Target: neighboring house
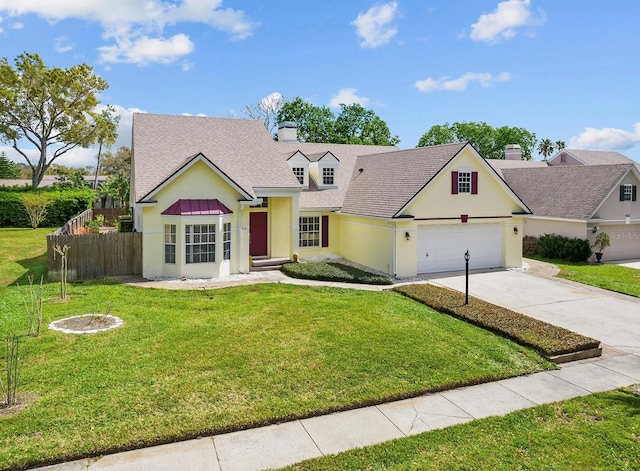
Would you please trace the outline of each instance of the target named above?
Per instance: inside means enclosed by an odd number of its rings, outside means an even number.
[[[0,179],[0,186],[10,187],[13,186],[32,186],[32,179]],[[57,176],[53,175],[44,175],[40,183],[39,184],[39,188],[48,188],[59,182]],[[88,183],[91,188],[93,188],[94,180],[95,176],[83,176],[84,180]],[[108,176],[98,175],[98,186],[105,182],[108,178]]]
[[[635,162],[622,154],[617,152],[605,151],[598,151],[571,149],[561,149],[558,153],[548,160],[548,166],[594,165],[627,164]]]
[[[276,143],[260,121],[201,117],[133,114],[131,202],[136,230],[143,233],[143,277],[214,277],[250,271],[252,258],[292,258],[295,253],[303,260],[339,256],[398,277],[464,268],[464,253],[470,251],[470,268],[521,267],[523,216],[531,211],[470,144],[455,144],[399,151],[394,147],[297,142],[295,129],[285,122]]]
[[[640,258],[640,203],[637,190],[640,183],[640,173],[634,162],[620,154],[607,152],[565,150],[550,160],[548,167],[503,168],[501,172],[506,182],[523,200],[534,214],[525,217],[524,235],[535,236],[552,233],[594,241],[598,232],[604,231],[610,234],[611,246],[604,250],[604,260]],[[563,155],[567,155],[561,166],[556,164],[561,160]],[[603,165],[593,165],[597,161],[610,163]],[[579,157],[582,163],[570,163]]]

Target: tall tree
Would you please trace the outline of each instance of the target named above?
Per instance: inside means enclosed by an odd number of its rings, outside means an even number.
[[[278,123],[289,121],[295,122],[297,126],[298,138],[305,142],[330,142],[334,133],[333,129],[334,125],[335,117],[329,108],[316,106],[304,101],[301,97],[297,97],[292,100],[285,102],[278,113],[277,118]]]
[[[484,122],[455,122],[452,124],[434,125],[420,138],[417,147],[427,146],[460,142],[470,142],[483,157],[489,159],[504,159],[504,147],[509,144],[520,144],[522,151],[522,159],[531,160],[533,150],[535,150],[536,138],[535,134],[523,128],[505,126],[494,128]]]
[[[566,147],[566,143],[564,141],[560,140],[556,141],[554,145],[555,145],[556,150],[560,151]]]
[[[98,145],[97,163],[95,168],[94,183],[93,188],[97,189],[98,178],[100,167],[100,163],[103,146],[110,148],[118,137],[117,128],[120,118],[121,117],[115,114],[115,109],[109,105],[99,113],[92,113],[95,125],[95,138]]]
[[[542,139],[539,144],[537,149],[540,154],[543,155],[543,160],[546,161],[549,155],[550,156],[554,151],[554,146],[551,140],[547,138],[546,139]]]
[[[37,54],[22,53],[14,59],[15,68],[11,66],[6,58],[0,59],[0,140],[11,143],[14,149],[22,155],[32,169],[32,186],[37,187],[49,166],[58,158],[75,147],[88,147],[95,142],[96,130],[93,111],[98,104],[97,94],[107,89],[108,85],[103,79],[95,75],[92,68],[85,63],[65,69],[54,67],[49,69]],[[38,151],[38,159],[32,159],[22,147],[23,143],[33,145]]]
[[[264,98],[256,104],[246,105],[242,111],[245,114],[251,119],[256,119],[261,121],[273,136],[278,124],[278,114],[284,103],[284,99],[280,93],[275,92]]]
[[[291,121],[297,123],[298,137],[305,142],[361,144],[390,145],[395,145],[400,142],[398,136],[392,136],[386,123],[371,110],[366,109],[358,104],[340,105],[340,111],[337,116],[327,107],[321,107],[310,104],[299,97],[285,102],[278,114],[278,122]]]
[[[114,153],[110,151],[104,153],[102,160],[102,173],[111,176],[122,176],[129,179],[130,175],[131,157],[131,152],[129,148],[125,146],[121,146]]]
[[[355,103],[350,105],[340,104],[341,110],[335,121],[335,137],[339,142],[349,144],[386,145],[395,145],[399,143],[399,138],[396,136],[392,136],[386,123],[371,110],[366,109],[359,104]]]
[[[7,158],[5,152],[0,152],[0,179],[19,179],[21,174],[21,170],[19,166]]]

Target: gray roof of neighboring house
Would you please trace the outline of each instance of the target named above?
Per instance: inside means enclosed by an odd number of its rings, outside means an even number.
[[[612,164],[610,165],[563,166],[552,166],[544,168],[525,168],[503,169],[504,178],[507,183],[520,197],[532,211],[534,215],[571,219],[586,219],[590,218],[619,181],[632,169],[633,164]]]
[[[304,209],[313,208],[341,208],[349,185],[356,161],[359,156],[397,151],[398,147],[392,146],[362,145],[292,142],[276,143],[282,149],[286,149],[292,153],[298,150],[308,157],[318,154],[323,155],[330,151],[339,161],[338,169],[336,173],[337,187],[329,189],[313,190],[310,182],[310,189],[300,192],[299,207]]]
[[[542,162],[527,160],[515,160],[493,159],[485,159],[499,175],[503,176],[502,171],[503,169],[520,168],[532,168],[547,167],[547,162]]]
[[[260,187],[271,188],[299,188],[299,183],[282,157],[282,148],[273,140],[264,126],[260,121],[254,120],[148,114],[136,113],[133,117],[133,134],[132,138],[135,194],[137,200],[142,199],[179,170],[196,155],[201,153],[249,195],[255,196],[254,188]]]
[[[350,183],[341,212],[359,215],[388,218],[393,217],[454,157],[468,144],[465,143],[451,144],[418,148],[387,153],[361,156],[356,161]]]
[[[553,160],[563,153],[566,153],[581,161],[585,165],[599,165],[618,164],[633,163],[635,162],[619,152],[607,151],[598,151],[574,149],[563,149],[549,160]]]

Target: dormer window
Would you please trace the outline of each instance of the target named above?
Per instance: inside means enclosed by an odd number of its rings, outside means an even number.
[[[322,179],[323,185],[334,185],[334,168],[323,168],[322,171]]]
[[[304,183],[304,179],[305,169],[302,167],[293,167],[293,172],[296,177],[301,185],[305,184]]]

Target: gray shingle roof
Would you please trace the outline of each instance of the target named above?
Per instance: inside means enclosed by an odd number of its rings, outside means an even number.
[[[360,156],[356,161],[349,188],[344,200],[341,212],[352,214],[387,218],[392,217],[426,185],[447,163],[465,147],[466,143],[457,143],[437,146],[426,147],[381,154]]]
[[[566,166],[553,166],[542,168],[529,168],[507,169],[502,170],[506,182],[520,197],[532,211],[533,215],[572,219],[589,219],[614,187],[631,169],[634,164],[613,164],[611,165]]]
[[[514,160],[492,159],[485,159],[499,175],[503,176],[502,171],[503,169],[520,168],[528,168],[543,167],[547,167],[547,162],[542,162],[526,160]]]
[[[277,144],[280,148],[292,153],[299,150],[308,157],[317,154],[323,155],[329,150],[339,161],[336,178],[337,188],[312,191],[301,191],[299,202],[299,207],[303,209],[322,208],[339,208],[343,205],[343,201],[351,180],[354,167],[358,156],[380,153],[387,153],[399,150],[394,146],[357,145],[297,142],[283,142]]]
[[[574,149],[564,149],[549,160],[555,159],[557,155],[559,155],[564,152],[568,153],[581,161],[586,165],[596,165],[619,164],[631,163],[635,162],[619,152],[607,151],[598,151]]]
[[[262,123],[256,120],[146,114],[133,114],[133,163],[135,171],[135,194],[138,201],[172,175],[194,156],[201,153],[212,162],[248,194],[255,196],[254,187],[281,188],[299,188],[299,183],[282,157],[283,149],[275,143]]]

